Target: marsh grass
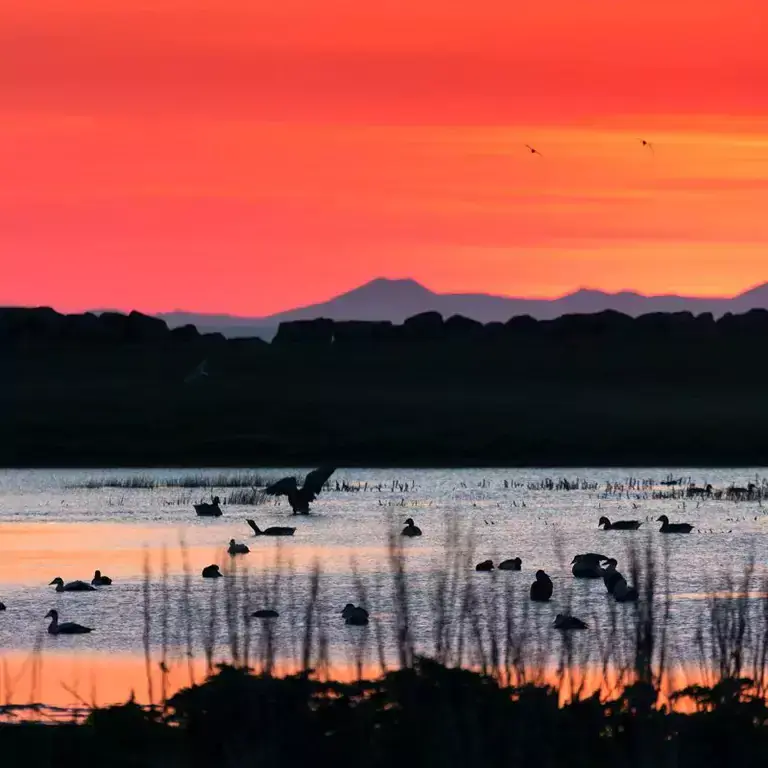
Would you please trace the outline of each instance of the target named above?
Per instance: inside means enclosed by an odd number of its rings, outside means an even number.
[[[131,475],[99,475],[82,480],[67,486],[71,488],[98,489],[107,488],[136,489],[177,488],[202,489],[247,488],[263,488],[275,479],[255,472],[236,472],[211,474],[203,473],[187,473],[175,476],[159,476],[151,473]]]

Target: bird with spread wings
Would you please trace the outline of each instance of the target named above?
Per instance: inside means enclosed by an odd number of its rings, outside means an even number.
[[[292,476],[283,478],[269,486],[264,491],[267,495],[276,496],[286,495],[294,514],[309,514],[309,503],[314,501],[320,493],[323,487],[335,470],[335,468],[327,467],[321,467],[308,473],[301,488],[299,488],[296,477]]]
[[[637,140],[641,142],[642,147],[649,149],[651,153],[655,154],[655,151],[653,145],[650,141],[647,140],[642,138],[637,138],[639,139]]]

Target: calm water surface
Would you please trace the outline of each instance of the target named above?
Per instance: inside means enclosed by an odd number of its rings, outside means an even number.
[[[753,482],[767,473],[761,469],[680,470],[675,468],[598,470],[585,468],[565,470],[338,470],[332,479],[368,490],[328,490],[314,503],[311,517],[293,516],[284,499],[253,506],[226,505],[220,519],[196,518],[191,503],[210,498],[207,490],[163,487],[140,489],[78,487],[105,477],[148,475],[158,481],[194,474],[221,475],[223,470],[166,470],[0,471],[0,600],[8,607],[0,616],[0,648],[19,660],[40,642],[47,655],[88,654],[98,660],[136,657],[143,650],[145,566],[150,572],[151,645],[156,651],[165,635],[171,656],[184,657],[188,632],[186,605],[194,616],[191,632],[194,652],[199,655],[212,610],[224,613],[224,596],[221,584],[200,578],[200,568],[210,563],[231,564],[225,550],[230,537],[248,543],[252,553],[238,558],[238,611],[275,606],[282,615],[275,626],[285,649],[295,649],[300,638],[309,576],[316,563],[321,572],[320,615],[334,657],[344,658],[360,637],[337,617],[344,603],[364,601],[384,627],[393,620],[392,584],[386,537],[412,516],[425,533],[420,539],[404,541],[414,634],[420,646],[430,649],[433,618],[432,602],[436,580],[454,551],[469,556],[472,562],[522,557],[522,573],[468,574],[484,591],[500,590],[527,619],[546,625],[566,603],[593,625],[606,621],[607,602],[603,582],[573,580],[569,560],[578,552],[594,551],[617,557],[619,568],[628,576],[628,547],[652,544],[660,558],[663,544],[668,545],[673,629],[680,649],[690,646],[709,591],[722,588],[728,578],[740,575],[750,554],[755,556],[757,577],[765,576],[768,563],[768,518],[759,502],[654,500],[640,490],[605,496],[606,483],[625,483],[628,477],[662,479],[670,475],[721,488]],[[56,593],[49,583],[54,578],[90,580],[96,567],[112,577],[115,585],[90,593]],[[63,621],[74,620],[95,628],[91,636],[49,637],[44,615],[56,607]],[[536,569],[545,568],[555,582],[552,604],[531,607],[526,594]],[[261,525],[296,525],[296,535],[289,539],[255,538],[244,521],[251,516]],[[614,519],[633,518],[645,521],[639,532],[602,532],[595,527],[601,514]],[[660,536],[655,519],[661,514],[697,526],[690,536]],[[531,490],[546,478],[582,479],[598,487],[571,491]],[[283,574],[277,594],[264,594],[277,572]],[[257,473],[276,479],[292,471],[261,469]],[[459,542],[449,536],[452,521],[459,523]],[[222,650],[227,642],[223,626],[217,638]],[[511,581],[515,591],[511,598],[505,595]],[[162,588],[163,562],[168,575]],[[185,581],[185,559],[191,576]]]

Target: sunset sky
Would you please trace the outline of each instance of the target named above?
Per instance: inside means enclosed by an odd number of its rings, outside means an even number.
[[[606,289],[730,295],[768,279],[768,3],[764,0],[535,0],[278,0],[1,0],[0,13],[0,304],[52,305],[64,311],[109,307],[155,311],[175,309],[260,315],[327,298],[375,277],[413,277],[433,289],[550,297],[584,286]],[[538,147],[544,157],[528,154],[525,143]],[[641,146],[640,136],[654,142],[655,152]]]

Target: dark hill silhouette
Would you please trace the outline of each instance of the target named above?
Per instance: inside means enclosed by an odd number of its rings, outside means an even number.
[[[439,312],[445,318],[458,314],[483,323],[505,322],[514,316],[527,315],[535,319],[546,320],[569,314],[590,314],[611,310],[635,317],[644,314],[662,312],[710,313],[717,318],[728,312],[742,313],[752,309],[768,309],[768,284],[758,286],[734,297],[691,297],[672,295],[647,296],[629,291],[610,293],[598,290],[582,289],[556,299],[537,299],[509,297],[479,293],[440,294],[432,291],[412,279],[376,279],[321,303],[298,308],[261,318],[249,318],[224,315],[208,315],[177,311],[158,315],[172,327],[188,324],[196,325],[201,332],[219,332],[229,337],[257,335],[270,340],[280,322],[323,318],[348,321],[385,321],[400,323],[414,315],[429,311]]]

